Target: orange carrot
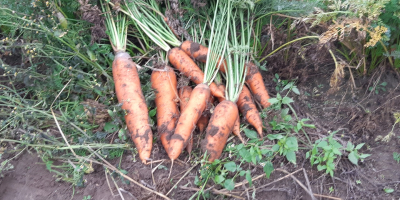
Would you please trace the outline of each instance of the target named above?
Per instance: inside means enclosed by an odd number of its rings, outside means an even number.
[[[210,88],[205,84],[198,84],[193,90],[190,96],[190,99],[187,106],[179,118],[178,123],[175,129],[175,131],[171,138],[170,143],[169,151],[167,151],[169,156],[171,160],[176,160],[186,146],[194,129],[195,129],[195,125],[199,119],[202,113],[206,109],[207,102],[210,97]]]
[[[181,88],[180,88],[179,92],[180,104],[180,111],[183,112],[186,108],[189,101],[192,90],[193,89],[189,86],[185,86]],[[190,155],[191,152],[193,147],[193,133],[190,137],[188,145],[187,144],[186,149]]]
[[[155,102],[157,109],[157,128],[160,139],[165,150],[168,151],[169,147],[169,141],[171,136],[174,132],[179,113],[176,102],[177,96],[177,81],[176,76],[172,68],[166,66],[164,71],[159,71],[155,70],[152,72],[151,79],[152,87],[155,91]]]
[[[242,137],[240,133],[240,118],[238,115],[238,117],[235,121],[235,122],[232,132],[235,136],[237,136],[242,143],[245,143],[243,138]]]
[[[180,48],[188,55],[194,59],[201,62],[206,63],[207,59],[208,52],[208,48],[203,46],[203,45],[190,41],[185,41],[181,44]],[[221,64],[219,66],[219,71],[225,73],[226,60],[223,60]]]
[[[203,84],[204,74],[201,70],[189,56],[179,48],[174,48],[168,51],[168,58],[171,64],[177,69],[181,72],[187,77],[191,79],[194,83],[199,84]],[[218,97],[224,97],[224,93],[218,89],[216,84],[212,82],[209,86],[209,87],[213,96]]]
[[[202,148],[209,156],[208,161],[212,162],[220,157],[224,147],[226,143],[230,133],[232,132],[235,122],[238,117],[238,109],[236,104],[232,101],[224,100],[217,105],[210,120],[209,124],[206,130],[206,136],[202,143]]]
[[[218,89],[222,91],[225,91],[226,88],[224,84],[217,84]],[[225,100],[225,98],[223,97],[217,97],[218,101],[221,102]]]
[[[142,162],[146,163],[149,158],[151,153],[153,136],[152,131],[149,125],[148,109],[144,97],[142,93],[139,76],[137,71],[136,64],[131,59],[128,53],[124,52],[117,52],[112,65],[113,77],[115,84],[115,88],[118,101],[122,104],[122,109],[126,111],[125,118],[128,130],[135,145],[138,151],[139,156]]]
[[[199,120],[197,123],[197,126],[201,134],[203,132],[207,126],[211,115],[210,110],[211,109],[212,109],[214,101],[214,97],[212,96],[210,96],[210,98],[208,102],[206,110],[204,111]]]
[[[259,113],[252,99],[251,94],[247,87],[244,85],[242,90],[239,96],[237,103],[240,113],[245,117],[248,123],[255,127],[257,131],[261,138],[263,137],[262,130],[262,121]]]
[[[246,82],[248,85],[256,100],[257,101],[261,104],[263,108],[266,108],[270,106],[270,104],[268,101],[270,97],[269,98],[268,92],[264,84],[264,82],[261,74],[258,69],[258,68],[254,63],[250,62],[249,61],[246,65],[247,67]]]

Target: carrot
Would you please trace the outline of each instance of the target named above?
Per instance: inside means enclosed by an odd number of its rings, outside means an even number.
[[[171,137],[169,150],[167,151],[170,159],[172,160],[176,160],[186,146],[190,138],[191,134],[195,128],[195,124],[196,124],[205,108],[206,108],[207,102],[210,97],[210,88],[205,84],[198,84],[193,90],[190,96],[190,99],[187,106],[181,114],[179,118],[177,126],[176,126],[174,134]]]
[[[117,52],[114,59],[112,66],[113,77],[115,84],[115,88],[118,101],[122,104],[122,109],[126,111],[125,118],[128,130],[134,143],[135,143],[140,159],[144,164],[150,157],[152,146],[153,135],[149,124],[148,109],[143,95],[141,89],[140,81],[136,66],[127,52]]]
[[[244,85],[242,90],[239,96],[237,103],[240,113],[246,118],[247,122],[253,126],[254,126],[261,138],[263,137],[262,130],[262,121],[259,113],[252,99],[251,94],[247,87]]]
[[[179,48],[174,48],[168,51],[168,58],[171,64],[177,69],[185,75],[185,76],[190,78],[194,83],[199,84],[203,84],[204,74],[201,70],[189,56]],[[224,97],[224,93],[218,89],[216,84],[212,82],[209,86],[212,95],[218,98],[219,97]]]
[[[211,115],[210,110],[210,108],[211,110],[214,102],[214,97],[212,96],[210,96],[210,98],[208,102],[206,110],[203,113],[197,123],[197,126],[201,134],[202,133],[203,133],[208,124]]]
[[[270,104],[268,101],[270,97],[269,98],[268,92],[265,86],[263,81],[262,76],[257,67],[254,63],[250,62],[249,62],[245,65],[247,66],[246,83],[248,84],[249,88],[253,94],[255,99],[261,104],[263,108],[266,108],[270,106]]]
[[[235,121],[235,122],[232,132],[235,136],[237,136],[242,143],[245,143],[243,138],[240,133],[240,118],[238,115],[238,117]]]
[[[224,84],[217,84],[218,89],[222,91],[225,91],[226,88]],[[221,102],[225,100],[225,98],[221,97],[219,97],[217,98],[219,102]]]
[[[208,52],[208,48],[203,46],[203,45],[190,41],[184,41],[180,46],[181,49],[189,56],[196,60],[201,62],[206,63],[207,59]],[[223,60],[221,64],[219,66],[219,70],[224,73],[225,73],[225,69],[224,64],[226,67],[226,60]]]
[[[206,134],[205,138],[202,142],[202,149],[209,154],[208,161],[212,162],[220,157],[222,152],[230,133],[232,132],[235,122],[238,117],[238,110],[237,105],[233,102],[228,100],[224,100],[217,105],[210,120],[209,124],[206,130]]]
[[[190,98],[190,96],[192,92],[192,88],[189,86],[185,86],[181,88],[180,88],[179,92],[180,106],[180,111],[183,112],[186,108]],[[193,137],[191,134],[188,145],[187,144],[186,149],[190,155],[191,152],[193,147]]]
[[[152,73],[151,78],[152,87],[155,91],[155,102],[157,109],[157,131],[159,135],[160,139],[165,150],[168,151],[169,143],[170,138],[174,131],[179,114],[176,102],[178,92],[177,91],[177,81],[176,76],[172,68],[166,66],[164,71],[158,71],[154,70]]]
[[[238,137],[241,142],[244,143],[244,140],[240,134],[240,118],[238,115],[238,117],[235,121],[234,127],[232,132],[233,132],[234,135]],[[218,88],[223,91],[225,91],[225,85],[220,83],[220,84],[217,83]],[[225,100],[224,98],[218,98],[219,102],[221,102]]]

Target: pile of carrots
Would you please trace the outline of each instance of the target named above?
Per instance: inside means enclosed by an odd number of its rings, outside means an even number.
[[[240,134],[240,124],[239,113],[255,128],[261,139],[263,135],[263,124],[258,110],[255,101],[259,103],[264,109],[271,105],[268,101],[269,95],[257,66],[251,62],[246,63],[245,85],[241,91],[237,102],[225,101],[225,84],[212,82],[207,84],[203,82],[205,74],[195,61],[206,63],[208,58],[208,48],[200,44],[190,41],[183,41],[181,45],[170,49],[166,49],[169,62],[174,68],[165,63],[152,72],[151,83],[155,93],[155,102],[157,109],[157,130],[158,136],[171,161],[176,160],[185,148],[190,154],[194,146],[193,141],[193,134],[197,126],[200,133],[207,132],[205,138],[202,142],[202,149],[209,155],[208,160],[211,162],[219,158],[231,132],[244,142]],[[113,64],[113,75],[115,83],[115,88],[119,103],[122,103],[122,107],[126,112],[126,124],[132,139],[138,150],[139,156],[144,164],[150,159],[153,139],[153,134],[148,124],[148,110],[144,100],[135,64],[126,52],[114,49],[116,55]],[[195,83],[197,87],[184,86],[177,89],[177,79],[175,69]],[[226,61],[221,56],[217,66],[219,73],[228,75],[226,71]],[[217,141],[215,134],[219,134]],[[232,106],[236,108],[227,109]]]

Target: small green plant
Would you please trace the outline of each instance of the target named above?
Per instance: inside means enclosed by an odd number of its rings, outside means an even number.
[[[278,152],[281,155],[285,156],[287,160],[293,163],[294,164],[296,164],[296,156],[295,152],[298,151],[298,142],[296,137],[286,137],[280,134],[270,134],[266,137],[271,140],[277,139],[278,141],[278,143],[273,146],[272,149],[274,152]]]
[[[274,79],[273,77],[273,81],[276,83],[276,87],[275,88],[277,92],[282,92],[285,87],[289,82],[289,80],[281,80],[278,74],[276,72]],[[287,87],[286,89],[288,89]]]
[[[349,141],[347,144],[346,151],[349,151],[348,158],[353,164],[358,165],[358,162],[361,158],[361,161],[366,158],[370,156],[372,154],[360,154],[359,155],[358,150],[362,148],[365,143],[357,144],[359,145],[355,146]]]
[[[349,141],[346,148],[333,137],[338,131],[334,131],[327,137],[316,141],[311,151],[306,153],[306,158],[310,158],[311,165],[317,164],[317,168],[319,171],[324,170],[328,174],[330,174],[333,178],[335,167],[335,162],[337,158],[343,155],[343,150],[349,151],[348,158],[353,164],[358,165],[358,161],[361,159],[362,160],[371,155],[369,154],[359,154],[357,151],[363,147],[364,143],[359,144],[355,146]]]
[[[371,91],[375,91],[375,94],[379,94],[379,92],[380,90],[384,92],[386,92],[386,88],[385,88],[387,84],[387,82],[383,82],[377,85],[376,86],[376,87],[371,86],[368,90]]]
[[[334,163],[337,157],[342,155],[341,149],[342,145],[337,141],[333,138],[333,135],[339,131],[334,131],[326,138],[321,139],[316,141],[314,146],[311,151],[307,152],[306,154],[306,158],[310,158],[311,165],[319,164],[317,166],[318,171],[325,170],[326,173],[331,175],[333,177],[334,172],[335,168],[335,163]]]
[[[400,163],[400,153],[394,152],[393,153],[393,159],[398,163]]]
[[[394,189],[389,187],[386,187],[383,189],[385,193],[389,194],[394,192]]]
[[[82,200],[88,200],[92,199],[91,195],[86,195],[88,196],[84,196]]]
[[[329,192],[330,194],[334,192],[334,188],[332,187],[333,186],[329,187]]]

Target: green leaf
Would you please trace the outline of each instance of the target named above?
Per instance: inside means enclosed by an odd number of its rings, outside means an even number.
[[[276,103],[280,101],[276,98],[271,98],[267,101],[270,101],[268,102],[272,104],[271,105]]]
[[[217,175],[217,177],[216,175],[214,179],[217,184],[221,184],[225,179],[225,177],[221,175]]]
[[[277,93],[276,99],[277,97],[278,100],[282,100],[282,98],[280,94],[281,93]]]
[[[269,140],[282,139],[283,137],[285,137],[280,134],[268,134],[267,137]]]
[[[281,116],[283,117],[288,114],[289,110],[289,108],[285,108],[281,110]]]
[[[368,157],[372,155],[370,154],[362,154],[358,157],[362,159],[363,159]]]
[[[258,135],[256,131],[248,129],[244,129],[243,131],[244,131],[246,136],[251,139],[257,139],[257,135]]]
[[[127,140],[126,132],[125,129],[121,128],[118,133],[118,138],[119,136],[120,140],[125,141]]]
[[[291,150],[286,153],[286,157],[288,161],[294,163],[292,164],[296,164],[296,155],[294,151]]]
[[[289,89],[291,86],[292,88],[293,82],[292,82],[288,84],[281,90],[283,91]]]
[[[394,189],[390,188],[384,188],[384,192],[389,194],[390,193],[394,192]]]
[[[365,143],[361,143],[359,144],[354,148],[358,150],[362,148]]]
[[[194,184],[199,186],[201,183],[199,180],[198,176],[196,176],[194,182]]]
[[[348,156],[348,158],[353,164],[358,165],[358,159],[355,153],[354,152],[353,150]]]
[[[300,93],[297,87],[293,87],[292,90],[295,94],[300,95]]]
[[[276,72],[275,77],[277,79],[279,79],[279,76]]]
[[[354,149],[354,145],[349,141],[348,141],[346,150],[348,151],[352,151]]]
[[[226,179],[224,183],[225,190],[226,189],[230,191],[234,189],[234,183],[233,179]]]
[[[272,162],[268,161],[269,162],[266,162],[263,168],[263,169],[266,174],[267,178],[269,178],[271,173],[273,172],[274,168]]]
[[[286,144],[288,148],[289,149],[295,151],[299,150],[298,149],[298,145],[297,138],[295,137],[288,137],[286,140]]]
[[[239,175],[241,176],[245,175],[246,171],[240,171]]]
[[[272,148],[273,151],[276,152],[279,150],[280,146],[279,144],[275,144]]]
[[[250,152],[244,148],[239,151],[239,155],[247,162],[251,162],[252,159],[251,156]]]
[[[285,97],[282,99],[282,103],[285,104],[289,104],[293,102],[294,102],[291,98],[287,97]]]
[[[237,167],[235,163],[235,162],[232,161],[224,164],[225,169],[229,171],[234,172],[236,171]]]
[[[249,183],[249,187],[252,187],[252,179],[250,170],[247,170],[246,173],[246,179]]]
[[[108,133],[110,133],[114,132],[118,130],[118,126],[110,122],[107,122],[104,127],[104,131]]]
[[[149,111],[149,115],[150,117],[154,117],[156,115],[157,109],[158,108],[155,108]]]
[[[306,154],[306,159],[308,159],[310,155],[310,154],[309,150]]]
[[[332,152],[338,155],[342,155],[342,154],[339,149],[335,148],[334,149],[333,147]]]
[[[325,140],[323,141],[322,141],[319,143],[318,143],[317,147],[321,147],[321,148],[329,145],[328,144]]]
[[[387,84],[387,82],[383,82],[379,85],[386,86]]]
[[[317,167],[318,171],[320,171],[325,169],[328,167],[325,165],[318,165]]]

